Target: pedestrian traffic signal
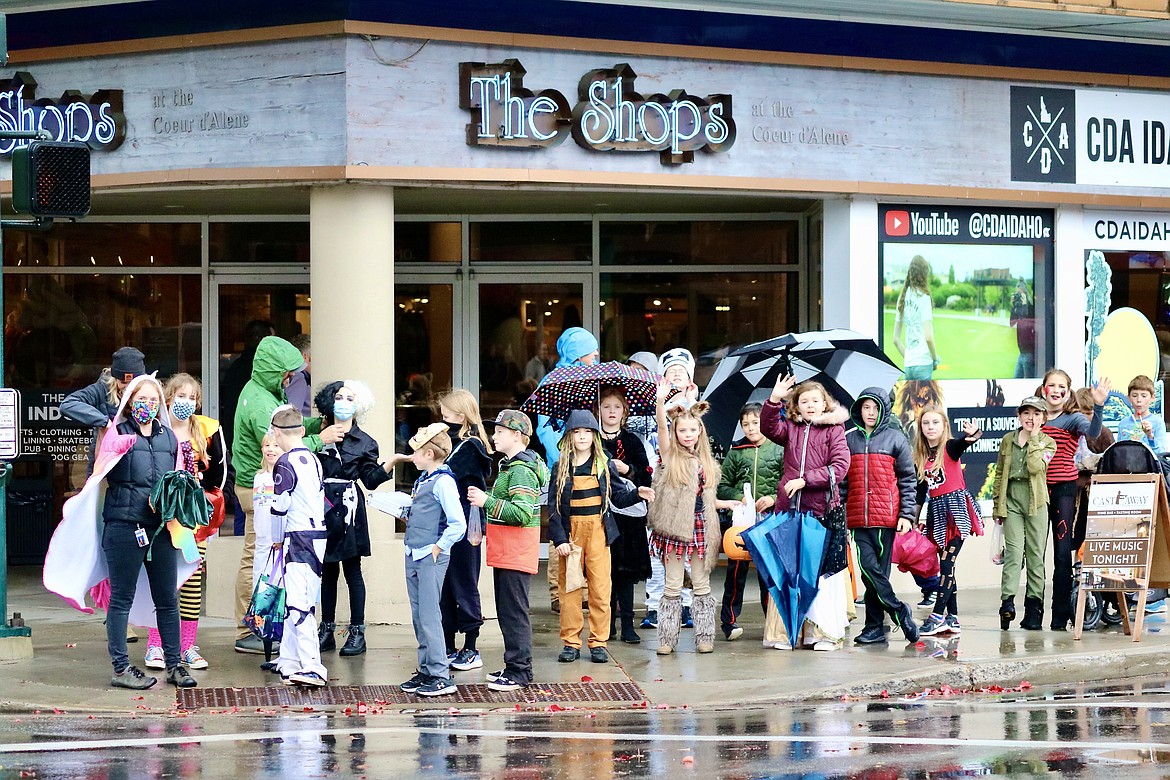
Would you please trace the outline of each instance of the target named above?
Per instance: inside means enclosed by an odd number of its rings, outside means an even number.
[[[15,149],[12,155],[13,189],[13,206],[15,211],[38,217],[82,218],[89,214],[91,201],[90,178],[90,150],[84,143],[70,142],[33,141],[26,146]]]

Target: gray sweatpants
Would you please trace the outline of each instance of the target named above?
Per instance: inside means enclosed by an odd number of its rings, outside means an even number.
[[[450,554],[441,554],[437,561],[430,553],[419,560],[414,560],[408,551],[406,558],[406,586],[412,614],[412,622],[418,646],[418,671],[429,676],[446,678],[450,676],[440,606],[441,589],[450,560]]]

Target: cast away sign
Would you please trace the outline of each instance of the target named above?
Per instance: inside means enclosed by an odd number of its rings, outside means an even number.
[[[460,108],[469,112],[471,120],[467,127],[467,143],[472,146],[505,149],[527,149],[557,146],[569,136],[582,148],[600,152],[658,153],[664,166],[693,162],[695,150],[714,153],[727,151],[735,143],[736,131],[730,94],[714,94],[699,98],[681,89],[644,96],[635,90],[637,75],[628,64],[590,71],[579,79],[576,104],[571,105],[562,92],[555,89],[533,90],[524,86],[525,69],[517,59],[496,63],[464,62],[459,64]]]
[[[1147,93],[1095,90],[1012,86],[1011,91],[1011,178],[1015,181],[1066,183],[1139,187],[1170,187],[1170,95]]]

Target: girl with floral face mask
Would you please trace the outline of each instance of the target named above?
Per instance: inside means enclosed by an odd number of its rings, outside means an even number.
[[[206,669],[208,665],[196,643],[199,616],[202,610],[202,586],[206,565],[206,540],[224,519],[224,495],[234,495],[234,487],[228,486],[228,452],[219,423],[211,418],[195,414],[201,403],[201,386],[197,379],[185,372],[171,376],[164,388],[165,412],[178,443],[182,467],[198,477],[214,508],[212,524],[197,531],[196,540],[200,555],[205,561],[179,590],[180,646],[183,664],[192,669]],[[145,664],[148,668],[165,668],[164,654],[159,633],[152,628],[148,637]],[[136,408],[132,404],[131,413],[138,414]]]
[[[329,383],[316,394],[315,402],[327,425],[334,426],[343,432],[341,440],[325,446],[319,454],[325,478],[327,543],[323,561],[321,590],[322,618],[319,628],[320,651],[325,652],[335,649],[337,587],[340,574],[344,573],[349,592],[350,617],[347,638],[339,654],[346,657],[366,652],[364,611],[366,592],[361,566],[361,558],[372,554],[364,495],[357,482],[372,490],[392,478],[394,459],[379,464],[379,445],[359,426],[374,405],[373,395],[364,383],[352,379]]]

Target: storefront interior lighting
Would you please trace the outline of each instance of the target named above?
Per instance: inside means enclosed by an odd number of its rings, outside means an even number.
[[[96,260],[93,256],[90,257],[91,265],[96,265]]]
[[[420,298],[420,303],[424,304],[428,304],[430,299],[426,298]]]
[[[544,314],[544,316],[549,317],[553,316],[551,311],[545,311]]]
[[[659,299],[655,299],[651,302],[656,306],[661,306],[663,302]]]
[[[118,254],[117,259],[118,261],[120,266],[124,265],[123,258],[119,255]]]
[[[731,308],[729,305],[715,305],[715,311],[720,312],[730,312]]]

